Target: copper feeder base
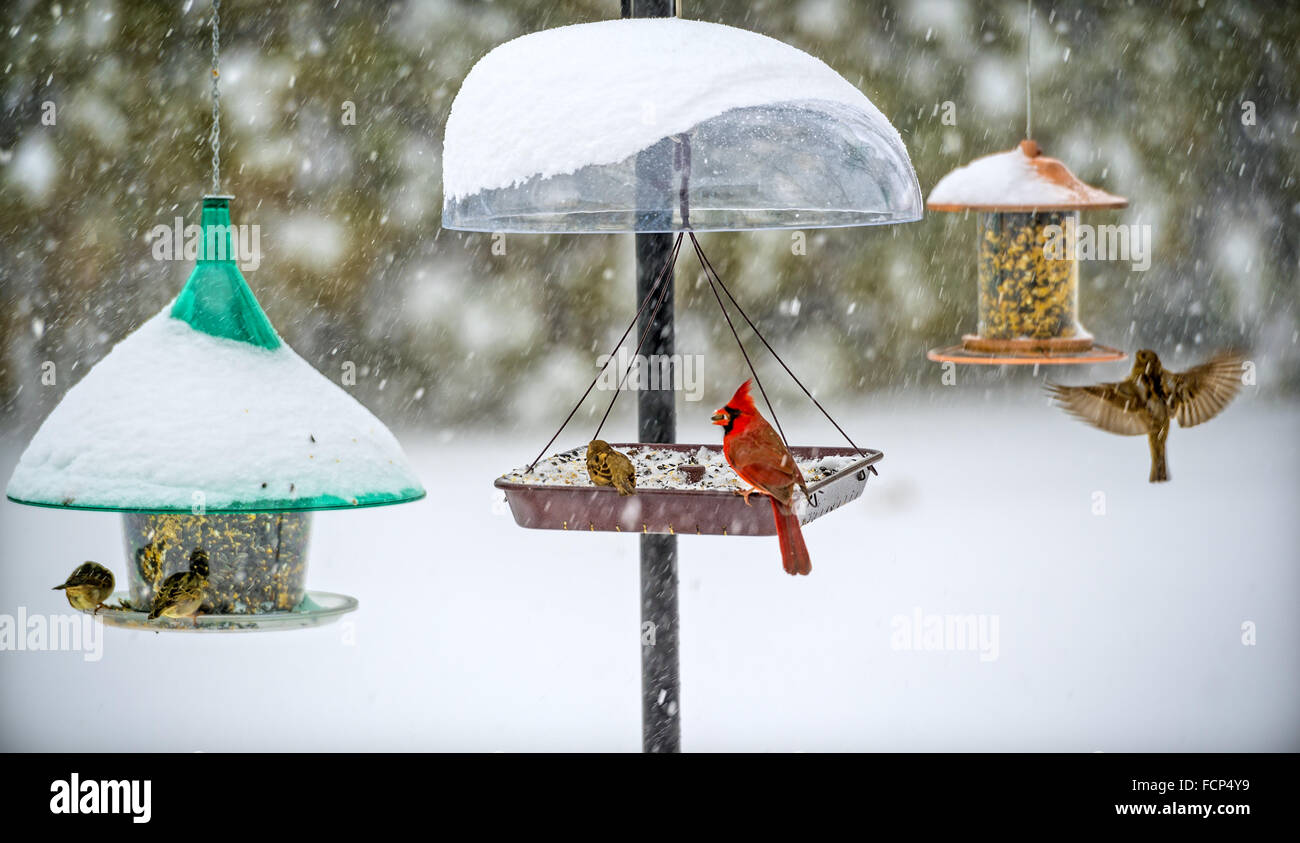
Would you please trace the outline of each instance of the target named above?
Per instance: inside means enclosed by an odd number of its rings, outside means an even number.
[[[1019,339],[1011,340],[989,339],[969,334],[963,336],[962,344],[928,351],[927,356],[931,361],[981,365],[1076,365],[1112,362],[1126,359],[1127,352],[1096,343],[1091,336],[1042,339]]]

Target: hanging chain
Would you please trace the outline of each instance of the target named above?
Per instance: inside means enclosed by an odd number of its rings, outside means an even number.
[[[1026,114],[1026,132],[1025,136],[1027,140],[1032,139],[1031,129],[1032,101],[1030,79],[1030,64],[1032,48],[1033,0],[1027,0],[1027,34],[1025,68]]]
[[[211,148],[212,182],[211,191],[213,195],[220,195],[220,119],[219,62],[219,16],[220,0],[212,0],[212,50],[211,73],[212,107],[212,123],[210,136]]]

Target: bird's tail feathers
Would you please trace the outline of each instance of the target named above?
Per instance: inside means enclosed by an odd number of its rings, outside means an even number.
[[[1151,433],[1149,440],[1152,464],[1148,482],[1154,483],[1169,481],[1170,477],[1167,466],[1165,440]]]
[[[804,541],[798,517],[791,508],[782,506],[775,498],[771,498],[776,528],[782,556],[784,570],[791,575],[808,575],[811,570],[810,556]]]

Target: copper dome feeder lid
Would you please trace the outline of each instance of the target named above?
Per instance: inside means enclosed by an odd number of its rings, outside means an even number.
[[[926,204],[929,210],[951,212],[968,210],[1000,212],[1065,211],[1096,209],[1119,209],[1127,207],[1128,200],[1087,184],[1076,177],[1061,161],[1043,155],[1037,142],[1027,139],[1011,150],[982,157],[954,170],[942,178],[931,191]]]
[[[1089,209],[1117,209],[1127,207],[1128,200],[1082,182],[1061,161],[1043,155],[1037,142],[1026,139],[1013,149],[979,158],[941,178],[929,195],[926,208],[936,211],[981,211],[980,228],[979,294],[981,327],[1000,310],[1012,312],[1011,322],[1025,318],[1025,308],[1038,315],[1040,301],[1024,298],[1028,290],[1057,289],[1066,309],[1056,326],[1044,331],[1042,325],[1002,324],[987,334],[965,334],[960,344],[927,352],[929,360],[969,365],[1072,365],[1111,362],[1126,359],[1125,351],[1097,343],[1079,321],[1077,310],[1077,259],[1069,258],[1072,268],[1055,278],[1030,273],[1029,283],[1012,276],[1025,273],[1023,260],[1010,252],[1016,248],[1004,232],[1048,222],[1043,215],[1070,214]],[[987,252],[1008,256],[1010,265],[995,270]],[[999,214],[1034,215],[1003,218]]]

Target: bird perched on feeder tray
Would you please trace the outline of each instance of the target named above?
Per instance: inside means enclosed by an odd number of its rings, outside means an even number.
[[[1073,416],[1103,430],[1122,435],[1147,435],[1152,463],[1149,482],[1169,481],[1165,445],[1173,418],[1184,428],[1200,424],[1214,417],[1226,407],[1242,386],[1242,356],[1234,353],[1220,353],[1207,362],[1180,373],[1165,369],[1154,351],[1144,349],[1137,352],[1133,368],[1128,378],[1119,382],[1077,387],[1048,383],[1047,389],[1057,403]]]
[[[586,462],[589,475],[594,485],[615,487],[621,496],[635,495],[635,467],[627,456],[611,448],[606,441],[595,439],[588,446]]]
[[[97,612],[112,594],[115,584],[114,576],[109,569],[92,561],[86,561],[75,569],[63,584],[55,586],[53,590],[64,590],[70,606],[77,610]]]
[[[161,616],[173,618],[191,617],[197,627],[196,615],[202,603],[209,576],[209,561],[207,553],[201,548],[195,548],[191,553],[189,570],[175,573],[167,577],[154,595],[148,619],[153,620]]]
[[[724,427],[723,451],[726,460],[741,478],[755,488],[740,493],[748,505],[750,495],[757,491],[770,496],[785,571],[791,575],[811,573],[811,564],[809,554],[803,539],[799,520],[791,505],[796,485],[807,495],[806,484],[798,465],[779,434],[759,413],[750,394],[750,381],[745,381],[727,404],[712,416],[712,423]]]

